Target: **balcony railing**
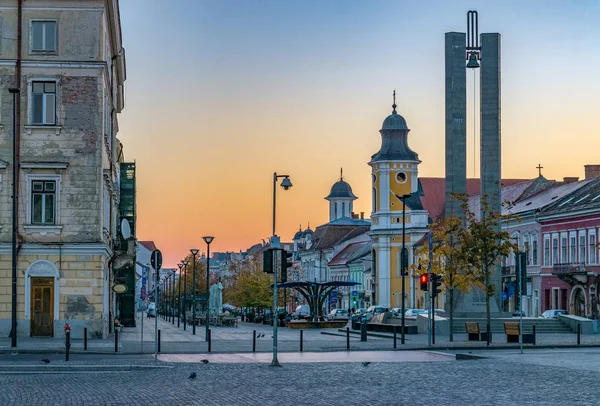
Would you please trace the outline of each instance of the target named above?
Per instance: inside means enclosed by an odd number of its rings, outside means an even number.
[[[501,269],[502,275],[502,276],[506,276],[515,275],[515,266],[502,266],[502,271]]]
[[[585,273],[586,271],[584,263],[561,263],[553,265],[553,274],[558,275],[570,274],[577,273]]]

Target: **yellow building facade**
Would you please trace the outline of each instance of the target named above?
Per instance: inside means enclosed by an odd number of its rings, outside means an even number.
[[[428,232],[428,214],[423,208],[420,198],[422,192],[418,177],[418,166],[421,162],[416,153],[409,148],[407,140],[409,130],[405,119],[397,113],[394,101],[392,114],[385,119],[380,132],[383,141],[380,150],[374,155],[369,163],[372,170],[372,221],[370,233],[373,247],[372,251],[376,304],[392,307],[402,307],[402,284],[401,261],[403,242],[407,258],[404,285],[404,304],[408,309],[412,280],[408,269],[412,262],[412,245]]]

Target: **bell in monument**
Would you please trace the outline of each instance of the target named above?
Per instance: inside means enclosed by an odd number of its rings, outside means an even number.
[[[477,56],[478,55],[474,52],[473,52],[469,54],[469,57],[468,62],[466,66],[466,67],[471,69],[475,69],[480,67]]]

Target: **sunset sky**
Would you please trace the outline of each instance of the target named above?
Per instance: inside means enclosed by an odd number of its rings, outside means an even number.
[[[344,177],[358,197],[354,211],[371,214],[369,157],[379,149],[381,123],[391,111],[392,91],[396,88],[398,109],[410,127],[409,144],[420,156],[420,175],[444,177],[444,32],[466,30],[466,11],[478,10],[480,32],[499,32],[502,36],[502,177],[531,178],[537,176],[536,166],[541,162],[546,178],[583,177],[583,164],[600,164],[598,118],[600,111],[600,0],[529,1],[271,0],[121,0],[122,35],[127,57],[126,106],[120,117],[120,138],[125,147],[125,159],[137,162],[137,239],[154,241],[163,253],[165,267],[172,267],[193,248],[206,249],[201,236],[211,234],[216,237],[210,251],[243,250],[272,234],[272,172],[290,175],[294,187],[288,191],[277,188],[277,233],[288,242],[300,225],[313,227],[328,221],[328,205],[324,198],[344,167]],[[468,71],[468,176],[479,175],[479,163],[473,168],[473,73]]]

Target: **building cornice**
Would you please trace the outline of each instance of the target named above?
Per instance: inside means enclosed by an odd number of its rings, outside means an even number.
[[[113,254],[113,250],[105,244],[101,243],[77,244],[50,244],[28,243],[24,243],[19,252],[20,255],[101,255],[109,259]],[[12,246],[8,243],[0,243],[0,254],[4,254],[7,255],[11,253]]]

